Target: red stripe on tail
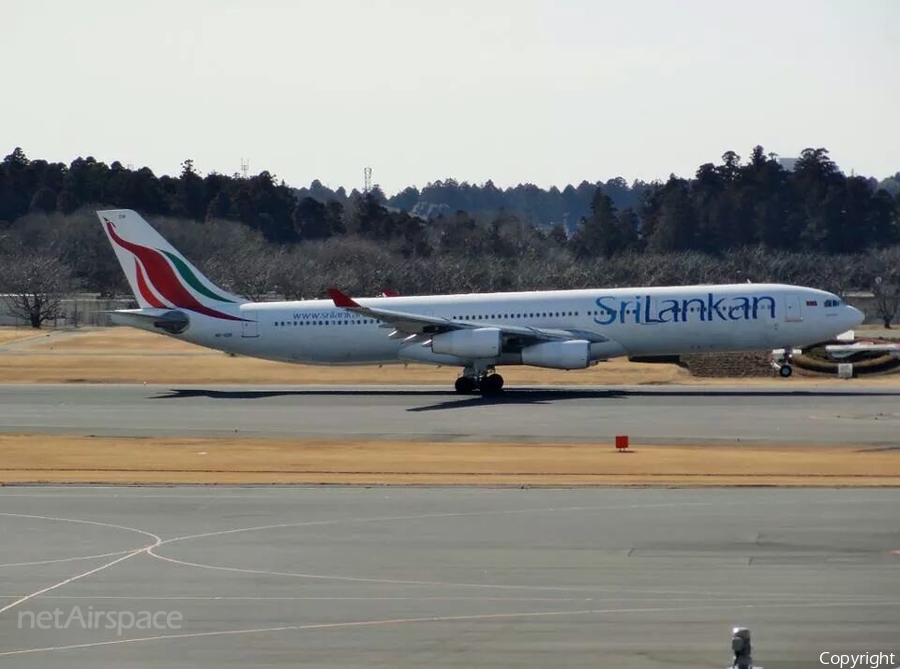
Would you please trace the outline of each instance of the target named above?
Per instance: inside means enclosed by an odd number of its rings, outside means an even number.
[[[139,291],[146,302],[150,304],[151,307],[162,308],[167,308],[151,291],[148,286],[139,262],[135,257],[135,268],[137,276],[137,283]]]
[[[184,287],[163,255],[156,250],[126,241],[117,234],[113,223],[104,218],[110,236],[116,244],[135,255],[146,270],[149,281],[157,292],[170,302],[173,306],[192,310],[202,314],[217,318],[235,321],[242,321],[247,320],[208,308],[202,304],[189,292]]]

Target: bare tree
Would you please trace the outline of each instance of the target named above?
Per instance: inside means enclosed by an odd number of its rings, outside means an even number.
[[[246,248],[239,255],[229,258],[219,255],[209,258],[203,265],[203,269],[215,281],[227,289],[252,301],[261,301],[278,292],[278,286],[276,282],[276,270],[283,261],[284,248],[260,245]]]
[[[876,314],[882,321],[885,328],[890,329],[893,320],[895,319],[900,308],[900,285],[893,281],[885,281],[879,276],[875,281],[875,285],[873,289],[874,301]]]
[[[61,305],[62,298],[74,285],[71,268],[65,264],[54,254],[32,251],[23,251],[0,256],[0,290],[11,314],[29,322],[33,328],[40,328],[46,322],[62,316]]]

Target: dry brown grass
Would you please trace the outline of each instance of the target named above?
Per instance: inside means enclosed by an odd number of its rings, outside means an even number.
[[[214,354],[221,355],[221,353],[163,335],[148,332],[128,327],[113,327],[109,328],[88,328],[71,331],[60,331],[50,332],[51,336],[37,341],[28,347],[30,352],[53,352],[58,354],[75,353],[109,354],[114,353],[136,354],[151,353]]]
[[[38,330],[21,328],[0,327],[0,346],[21,340],[42,338],[46,337],[46,333]]]
[[[101,438],[72,436],[0,435],[3,456],[0,480],[4,483],[47,482],[249,484],[290,483],[372,484],[559,485],[658,485],[693,486],[752,485],[805,486],[900,486],[900,451],[841,447],[704,446],[700,447],[633,445],[630,453],[616,453],[611,444],[547,444],[451,443],[214,438]]]
[[[340,367],[288,364],[228,355],[168,337],[125,327],[80,330],[42,335],[4,351],[0,347],[0,383],[92,383],[267,384],[314,385],[433,384],[450,387],[458,372],[456,368],[440,368],[423,365],[352,366]],[[859,382],[892,386],[900,383],[900,375],[845,381],[827,378],[795,377],[787,381],[774,378],[695,378],[679,366],[664,364],[631,363],[624,359],[615,359],[584,370],[564,371],[512,366],[501,369],[508,385],[618,385],[719,384],[768,385],[773,383],[809,386],[823,386]],[[0,335],[13,336],[23,330],[0,330]]]
[[[433,384],[451,387],[459,370],[419,365],[403,365],[332,367],[290,364],[204,353],[194,357],[157,355],[149,356],[110,355],[99,357],[60,355],[0,356],[0,383],[103,383],[200,384],[326,384],[347,385],[400,384],[404,385]],[[501,370],[508,385],[531,385],[542,384],[565,385],[602,385],[688,383],[692,379],[684,370],[668,365],[661,370],[647,364],[633,369],[627,363],[613,362],[587,370],[568,372],[520,367],[505,367]]]
[[[430,384],[451,385],[457,374],[457,369],[418,365],[355,366],[339,367],[287,364],[242,357],[235,357],[167,337],[129,328],[108,328],[56,334],[0,355],[0,379],[4,383],[66,383],[70,382],[113,383],[186,383],[323,384]],[[673,365],[635,364],[618,359],[587,370],[570,372],[522,367],[504,367],[503,372],[508,384],[656,384],[686,382],[690,377],[686,371]]]

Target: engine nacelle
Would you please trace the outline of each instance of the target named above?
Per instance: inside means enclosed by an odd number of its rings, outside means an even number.
[[[465,366],[468,361],[455,356],[437,354],[432,351],[430,347],[423,345],[419,342],[402,347],[398,352],[398,358],[405,362],[409,362],[429,364],[443,366]]]
[[[494,358],[500,355],[502,347],[502,334],[501,329],[486,327],[482,328],[454,330],[436,335],[432,339],[431,349],[434,353],[456,356],[467,359]]]
[[[583,369],[589,366],[591,359],[591,347],[590,342],[583,340],[570,340],[542,343],[527,347],[522,350],[522,364],[555,369]]]

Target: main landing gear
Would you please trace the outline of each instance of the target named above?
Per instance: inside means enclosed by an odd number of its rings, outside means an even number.
[[[496,396],[502,392],[504,381],[503,377],[499,374],[495,373],[493,366],[482,370],[477,370],[473,368],[466,368],[462,376],[458,377],[455,383],[455,389],[457,393],[464,394],[471,394],[479,392],[484,396]]]

